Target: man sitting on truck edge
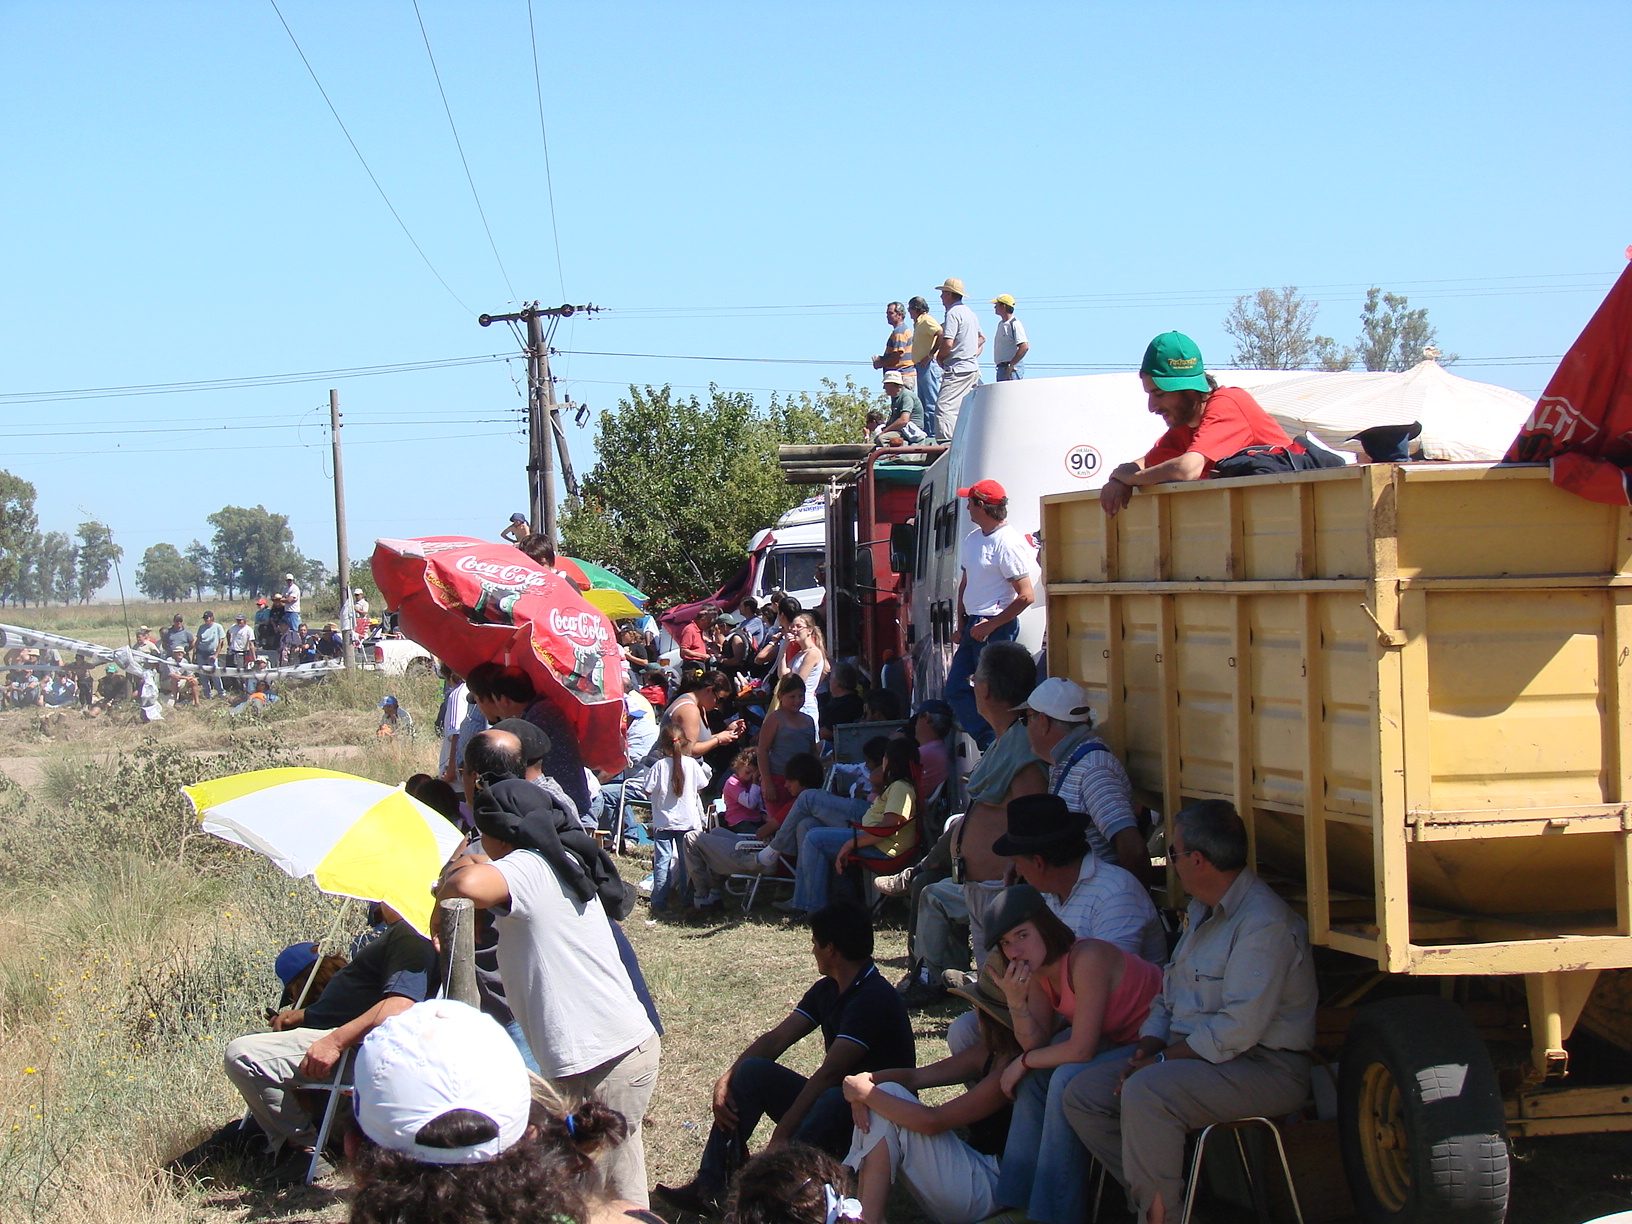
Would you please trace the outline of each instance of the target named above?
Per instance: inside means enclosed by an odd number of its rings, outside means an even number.
[[[963,729],[983,752],[996,736],[991,726],[979,713],[970,683],[982,651],[989,642],[1012,641],[1019,635],[1018,616],[1035,601],[1032,573],[1036,565],[1035,550],[1021,533],[1007,523],[1008,499],[1004,487],[995,480],[983,479],[970,487],[957,489],[958,498],[967,498],[970,517],[975,526],[963,539],[960,549],[961,572],[957,597],[964,622],[955,638],[956,650],[948,672],[944,695]]]
[[[1135,1212],[1148,1224],[1161,1224],[1182,1205],[1184,1148],[1187,1133],[1211,1123],[1255,1116],[1274,1118],[1299,1108],[1308,1097],[1317,1000],[1315,972],[1304,922],[1247,866],[1247,831],[1231,803],[1207,799],[1177,813],[1169,856],[1190,899],[1186,932],[1178,944],[1133,1056],[1125,1064],[1092,1064],[1068,1084],[1062,1100],[1065,1117],[1082,1142],[1125,1187]]]
[[[1245,389],[1221,387],[1205,370],[1198,345],[1187,335],[1174,331],[1155,336],[1147,348],[1139,371],[1148,399],[1148,410],[1164,419],[1169,428],[1145,456],[1122,464],[1112,471],[1101,493],[1102,509],[1112,517],[1129,503],[1135,486],[1202,479],[1210,475],[1216,463],[1250,446],[1271,445],[1301,454],[1304,447],[1294,442]]]
[[[1092,712],[1085,691],[1073,681],[1055,676],[1042,682],[1018,709],[1034,753],[1050,763],[1049,791],[1061,797],[1069,810],[1089,817],[1087,835],[1094,854],[1127,870],[1144,884],[1151,884],[1148,848],[1139,830],[1131,784],[1122,763],[1094,733]]]

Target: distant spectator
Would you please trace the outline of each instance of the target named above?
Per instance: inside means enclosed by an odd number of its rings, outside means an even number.
[[[301,609],[301,590],[292,573],[285,573],[284,578],[286,585],[282,594],[282,607],[286,623],[293,627],[299,625]]]
[[[257,716],[264,715],[271,705],[278,702],[279,698],[272,690],[271,682],[265,678],[249,682],[253,685],[253,691],[241,702],[231,708],[229,714],[235,716],[247,713]],[[258,660],[258,666],[265,667],[265,660]]]
[[[697,612],[693,620],[682,627],[679,642],[680,656],[683,662],[706,663],[710,657],[708,637],[719,611],[711,606],[706,606]]]
[[[919,750],[922,769],[921,793],[927,798],[947,780],[949,769],[946,739],[955,724],[950,706],[940,699],[923,702],[914,717],[912,728]]]
[[[913,783],[913,767],[919,765],[916,742],[903,739],[885,740],[882,762],[872,768],[869,781],[875,798],[856,826],[849,828],[812,828],[802,835],[797,861],[794,895],[788,902],[778,902],[776,907],[794,915],[819,910],[828,904],[834,878],[845,871],[851,859],[907,859],[917,844],[920,801]],[[876,740],[869,748],[869,758],[877,751]]]
[[[864,701],[865,716],[863,722],[899,722],[902,717],[901,702],[894,692],[883,688],[876,688],[869,691]]]
[[[1023,362],[1029,351],[1029,342],[1023,325],[1015,316],[1016,301],[1012,295],[1003,294],[991,300],[999,321],[994,340],[994,354],[997,370],[997,382],[1024,379]]]
[[[739,604],[738,611],[743,619],[742,629],[749,636],[756,652],[763,644],[770,630],[766,622],[761,616],[758,601],[752,596],[745,596]]]
[[[924,429],[932,436],[937,436],[937,400],[941,379],[939,367],[936,360],[942,328],[930,313],[928,304],[924,298],[916,296],[908,301],[908,310],[914,324],[913,339],[910,355],[916,374],[916,391],[924,410]]]
[[[350,606],[349,624],[346,628],[351,632],[354,642],[360,642],[366,634],[370,616],[370,605],[361,588],[353,588]]]
[[[227,632],[227,647],[230,666],[235,669],[247,669],[253,662],[256,656],[254,634],[245,615],[240,613],[235,618],[234,624]],[[239,684],[242,688],[242,680]]]
[[[60,671],[51,676],[46,683],[44,691],[44,701],[46,706],[56,708],[71,706],[77,701],[77,684],[68,673]]]
[[[877,435],[878,441],[885,445],[920,445],[929,439],[924,427],[923,409],[919,399],[900,371],[886,371],[883,381],[884,390],[889,399],[889,409]]]
[[[505,668],[496,662],[477,665],[465,678],[468,689],[484,717],[492,724],[509,717],[522,717],[544,731],[551,743],[550,754],[544,763],[543,772],[556,781],[575,806],[575,815],[580,817],[589,812],[591,799],[577,738],[570,725],[551,699],[538,693],[530,676],[518,667]]]
[[[260,652],[271,655],[277,652],[279,645],[278,626],[273,623],[273,611],[265,597],[257,597],[252,627],[257,648]]]
[[[165,656],[173,656],[178,648],[185,656],[191,654],[194,646],[194,635],[186,628],[183,616],[178,613],[173,619],[171,626],[160,634],[160,645]]]
[[[344,644],[335,622],[326,622],[322,632],[315,638],[315,654],[318,659],[337,659],[344,656]]]
[[[221,678],[215,673],[218,657],[225,649],[227,634],[225,628],[216,622],[213,611],[205,611],[195,639],[194,652],[194,662],[202,669],[206,669],[203,677],[204,693],[209,697],[224,696],[225,690]]]
[[[158,658],[163,658],[163,651],[156,639],[150,627],[143,625],[138,628],[133,649],[139,652]]]
[[[645,669],[639,691],[655,709],[662,710],[670,699],[666,672],[659,666],[653,666]]]
[[[518,545],[525,541],[532,534],[527,518],[524,514],[519,512],[511,514],[508,524],[501,530],[500,539]]]
[[[876,409],[869,409],[866,414],[864,422],[864,440],[869,444],[875,446],[881,445],[880,439],[885,418],[885,414],[881,411]]]
[[[654,855],[650,910],[655,916],[667,912],[671,888],[683,894],[687,882],[681,850],[686,834],[703,829],[704,817],[700,794],[711,778],[711,768],[688,752],[690,746],[678,724],[669,722],[660,729],[657,744],[657,757],[642,781],[642,787],[651,805]]]
[[[980,382],[979,361],[986,339],[972,310],[964,302],[964,284],[959,278],[948,278],[939,289],[946,312],[939,344],[938,359],[943,372],[936,406],[936,436],[938,441],[950,443],[954,435],[961,406],[967,396]]]
[[[41,706],[45,703],[40,681],[31,669],[25,668],[20,671],[11,673],[5,686],[5,704],[11,708],[32,708]]]
[[[413,724],[410,714],[402,708],[396,696],[387,696],[379,704],[381,720],[376,734],[381,738],[396,736],[411,736]]]
[[[93,710],[111,710],[123,704],[130,697],[130,684],[128,678],[117,665],[109,663],[105,667],[103,673],[96,686],[96,700]]]
[[[832,741],[834,727],[864,721],[866,713],[864,700],[858,691],[861,683],[859,668],[853,663],[847,661],[834,664],[829,679],[829,699],[822,709],[819,721],[822,740]]]
[[[817,743],[817,725],[801,708],[804,698],[804,681],[796,675],[787,675],[777,684],[775,704],[761,726],[756,749],[758,770],[768,815],[778,826],[784,820],[794,800],[785,785],[787,765],[798,754],[815,755]]]
[[[167,665],[161,665],[172,705],[190,704],[195,707],[201,705],[201,688],[198,676],[185,669],[185,656],[179,647],[172,650]]]
[[[906,309],[900,301],[887,304],[886,317],[892,328],[883,354],[872,357],[873,368],[889,373],[899,373],[905,380],[904,385],[910,387],[916,384],[916,374],[911,357],[912,341],[912,331],[907,322]]]

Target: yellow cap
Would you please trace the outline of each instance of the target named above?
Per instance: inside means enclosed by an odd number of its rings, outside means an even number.
[[[1011,294],[1002,294],[990,300],[994,304],[1000,304],[1005,306],[1012,310],[1016,307],[1016,299]]]

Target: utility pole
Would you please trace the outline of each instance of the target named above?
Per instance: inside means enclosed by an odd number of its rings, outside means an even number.
[[[354,619],[350,631],[346,630],[347,602],[350,598],[349,558],[343,476],[340,415],[337,390],[331,388],[329,395],[333,464],[337,546],[341,601],[339,619],[342,630],[344,666],[349,673],[355,667],[354,639],[356,635]]]
[[[549,340],[540,321],[549,317],[551,336],[558,321],[581,312],[593,313],[601,308],[591,305],[542,308],[534,301],[515,313],[478,316],[480,324],[485,327],[495,322],[525,322],[527,329],[528,386],[528,429],[529,523],[533,531],[543,534],[552,552],[558,548],[555,479],[555,446],[559,446],[564,468],[569,473],[569,485],[574,483],[566,453],[564,430],[560,424],[548,362]]]

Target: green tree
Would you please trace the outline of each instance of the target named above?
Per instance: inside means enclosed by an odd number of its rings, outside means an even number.
[[[183,556],[192,568],[192,585],[199,602],[204,600],[206,586],[211,585],[212,572],[214,568],[216,555],[210,548],[195,538],[183,551]],[[223,588],[217,583],[216,588],[218,592]]]
[[[561,521],[563,550],[613,569],[665,602],[708,595],[741,564],[749,538],[804,498],[808,491],[785,483],[777,461],[777,446],[861,440],[866,410],[881,406],[878,398],[847,379],[843,387],[826,380],[822,393],[774,397],[762,410],[750,395],[711,389],[708,399],[674,397],[669,387],[631,388],[616,410],[602,412],[597,427],[597,463],[584,480],[582,498],[570,500]]]
[[[30,545],[38,528],[35,506],[36,490],[31,483],[0,469],[0,604],[12,598]]]
[[[213,583],[236,594],[281,589],[284,572],[301,573],[305,561],[295,548],[287,516],[268,512],[262,505],[251,508],[227,506],[206,519],[214,529],[210,550],[215,559]]]
[[[78,574],[78,594],[80,603],[86,603],[109,581],[113,565],[123,557],[123,547],[114,543],[111,529],[101,521],[92,520],[79,524],[76,535],[79,541]]]
[[[1325,364],[1335,358],[1336,345],[1332,338],[1313,334],[1313,323],[1320,305],[1301,296],[1295,286],[1287,286],[1278,291],[1264,287],[1251,296],[1238,297],[1223,323],[1223,328],[1237,343],[1232,363],[1236,368],[1276,370],[1306,369],[1315,364]]]
[[[67,605],[77,596],[77,578],[76,551],[69,536],[62,532],[48,532],[39,535],[33,553],[32,580],[33,596],[38,603],[45,604],[54,599]]]
[[[1408,297],[1382,292],[1377,286],[1369,289],[1360,315],[1362,330],[1357,342],[1357,355],[1368,371],[1401,371],[1409,369],[1424,359],[1426,349],[1434,343],[1438,329],[1428,322],[1426,308],[1408,309]],[[1457,360],[1455,353],[1435,356],[1441,365],[1448,365]]]
[[[171,543],[160,543],[147,548],[136,570],[137,589],[149,598],[169,602],[184,600],[193,588],[196,569]]]

